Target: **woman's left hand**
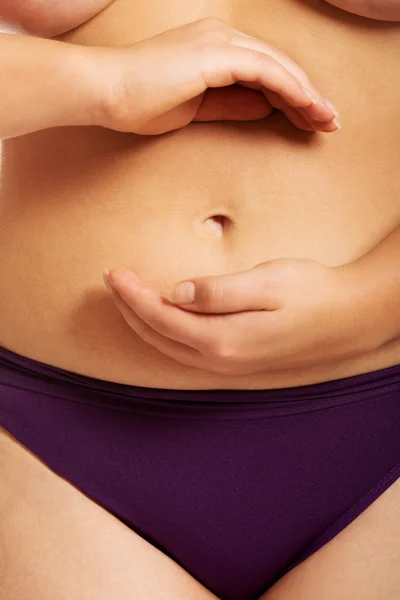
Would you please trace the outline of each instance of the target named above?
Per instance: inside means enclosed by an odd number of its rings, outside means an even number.
[[[112,298],[128,324],[143,340],[164,354],[182,363],[201,369],[226,375],[245,375],[257,372],[306,367],[363,353],[370,349],[363,320],[361,295],[346,267],[328,267],[316,261],[304,259],[276,259],[259,264],[250,269],[231,274],[193,278],[185,289],[195,295],[192,302],[175,288],[174,298],[168,301],[156,291],[144,285],[132,272],[113,269],[105,278],[112,286]]]

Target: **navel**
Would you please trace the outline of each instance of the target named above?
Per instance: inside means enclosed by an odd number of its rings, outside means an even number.
[[[211,231],[215,233],[217,236],[222,237],[229,227],[232,225],[233,221],[228,216],[221,214],[212,215],[205,220],[203,224]]]

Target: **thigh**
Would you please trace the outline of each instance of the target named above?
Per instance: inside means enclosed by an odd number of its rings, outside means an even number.
[[[398,480],[352,523],[325,546],[290,572],[263,596],[263,600],[399,600],[400,596],[400,480]]]
[[[214,596],[173,561],[49,469],[0,427],[0,464],[1,482],[0,505],[0,587],[2,600],[99,600],[188,600],[215,600]]]

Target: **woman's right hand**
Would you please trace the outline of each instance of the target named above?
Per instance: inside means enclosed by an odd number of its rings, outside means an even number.
[[[245,121],[265,118],[276,108],[282,111],[296,127],[309,131],[333,132],[338,128],[336,117],[338,113],[326,103],[319,92],[313,87],[304,71],[284,53],[262,41],[235,30],[218,19],[207,18],[165,32],[142,42],[126,47],[93,49],[98,67],[98,77],[107,82],[107,88],[103,100],[99,125],[120,131],[146,135],[159,134],[181,128],[194,121],[217,121],[222,120]]]

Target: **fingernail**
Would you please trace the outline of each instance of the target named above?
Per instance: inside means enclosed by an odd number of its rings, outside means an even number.
[[[339,113],[335,107],[329,100],[325,99],[324,98],[325,103],[330,110],[334,113],[336,117],[338,117],[340,116]]]
[[[195,299],[195,284],[192,282],[184,282],[177,285],[175,289],[174,298],[174,302],[180,304],[187,304],[192,303]]]
[[[318,100],[318,99],[308,88],[302,87],[303,90],[306,96],[311,100],[313,105],[317,104]]]
[[[111,294],[112,291],[112,286],[108,279],[109,273],[110,275],[110,270],[108,269],[104,269],[103,272],[103,278],[105,285],[107,289]]]
[[[342,129],[342,126],[338,120],[336,116],[335,119],[333,121],[339,131],[340,130]]]

